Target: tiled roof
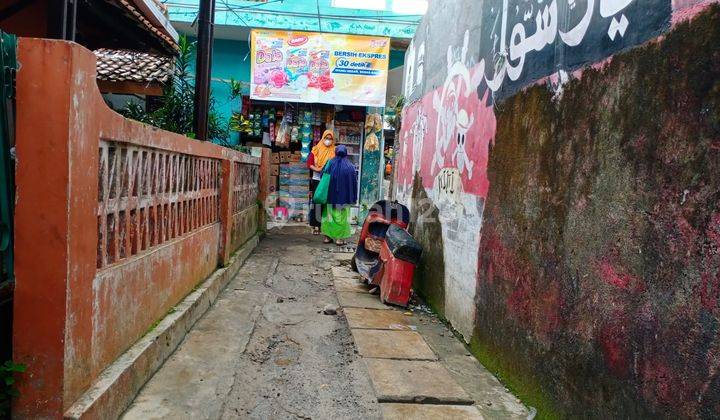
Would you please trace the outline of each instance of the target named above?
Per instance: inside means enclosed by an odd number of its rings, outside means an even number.
[[[119,0],[119,3],[126,8],[127,11],[131,14],[147,28],[151,32],[164,41],[172,48],[176,51],[179,51],[179,48],[175,40],[156,27],[143,15],[141,11],[136,8],[130,1],[126,0]]]
[[[168,10],[166,5],[164,4],[159,0],[153,0],[153,3],[160,9],[164,16],[168,17]]]
[[[171,74],[173,67],[173,58],[165,56],[125,50],[113,50],[104,48],[93,51],[97,58],[97,78],[101,80],[116,81],[151,82],[166,82]]]

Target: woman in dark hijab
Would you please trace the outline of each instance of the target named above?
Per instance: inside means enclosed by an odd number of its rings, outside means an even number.
[[[332,176],[329,184],[327,204],[323,210],[323,215],[321,225],[321,232],[326,236],[325,243],[335,241],[337,245],[345,245],[345,239],[349,238],[352,233],[349,220],[350,212],[350,206],[357,203],[357,175],[355,166],[347,157],[347,150],[345,145],[338,145],[335,151],[335,156],[325,168],[325,172]]]

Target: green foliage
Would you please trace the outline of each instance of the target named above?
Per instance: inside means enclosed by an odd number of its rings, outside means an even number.
[[[11,398],[16,397],[20,394],[15,386],[16,381],[15,376],[16,373],[22,373],[26,371],[26,366],[22,364],[17,364],[9,360],[3,363],[0,367],[0,415],[6,414],[9,411]]]
[[[403,95],[393,96],[392,101],[393,105],[389,109],[393,112],[389,112],[388,123],[397,131],[399,131],[401,127],[402,113],[403,108],[405,103],[405,98]]]
[[[233,112],[229,122],[229,130],[250,135],[251,135],[253,131],[251,122],[247,119],[239,112]]]
[[[185,36],[181,36],[178,43],[180,51],[175,63],[175,68],[170,81],[165,85],[160,107],[149,112],[137,104],[130,103],[120,112],[126,117],[170,131],[195,138],[193,127],[194,105],[194,93],[193,76],[190,70],[195,44],[188,41]],[[208,137],[214,141],[224,142],[228,136],[227,126],[223,123],[214,109],[214,100],[211,95],[210,106],[210,112],[208,118]]]
[[[233,100],[241,96],[242,94],[242,82],[238,81],[233,78],[232,77],[229,81],[230,89],[230,99]]]
[[[246,154],[251,155],[252,149],[251,147],[241,144],[237,144],[239,145],[234,145],[230,147],[235,150]]]

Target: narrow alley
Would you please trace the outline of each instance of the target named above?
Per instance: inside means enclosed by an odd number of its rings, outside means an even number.
[[[720,0],[0,0],[0,420],[333,419],[720,419]]]
[[[382,418],[430,418],[484,418],[526,418],[528,411],[501,384],[470,356],[447,328],[434,317],[417,308],[413,313],[383,309],[376,296],[370,296],[346,269],[350,255],[308,234],[274,232],[264,238],[206,315],[197,322],[176,351],[145,386],[124,415],[123,419],[204,419],[227,418],[279,419]],[[379,404],[374,385],[362,355],[366,348],[357,349],[354,339],[345,317],[359,312],[363,329],[374,322],[400,317],[386,332],[420,332],[433,351],[421,355],[421,364],[439,357],[455,383],[463,387],[434,399],[432,382],[438,380],[436,370],[418,370],[409,380],[427,384],[425,389],[408,389],[403,393],[402,384],[396,384],[398,393],[388,399],[420,404]],[[394,344],[409,354],[399,356],[400,362],[417,358],[412,350],[423,351],[424,342],[405,340]],[[392,361],[393,355],[380,354],[369,361]],[[347,307],[338,308],[338,292],[345,297]],[[447,389],[458,385],[440,382],[435,384]],[[370,350],[383,350],[382,345],[375,344]],[[380,309],[361,309],[365,306],[374,306]],[[359,295],[352,300],[347,293]],[[442,402],[457,404],[449,407]],[[361,311],[370,311],[371,317]]]

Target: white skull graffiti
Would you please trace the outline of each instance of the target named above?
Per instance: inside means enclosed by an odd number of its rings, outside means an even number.
[[[457,123],[456,127],[457,135],[457,146],[453,157],[459,170],[462,173],[467,166],[468,178],[471,179],[472,175],[473,163],[467,154],[465,147],[467,133],[474,120],[474,116],[472,115],[468,116],[467,111],[461,108],[457,116]]]
[[[433,96],[433,107],[437,113],[436,138],[436,146],[433,161],[433,167],[443,168],[445,164],[445,156],[452,140],[458,141],[453,156],[453,160],[462,174],[467,169],[468,178],[472,178],[473,162],[467,154],[465,149],[466,141],[466,136],[474,121],[474,114],[465,109],[461,109],[459,102],[461,98],[467,98],[472,94],[477,94],[476,90],[482,80],[484,73],[484,61],[480,63],[479,68],[474,70],[472,76],[466,63],[469,40],[469,31],[466,31],[459,57],[455,57],[455,51],[452,46],[448,47],[447,58],[447,75],[439,95],[436,91]]]
[[[418,107],[418,112],[415,121],[410,129],[413,141],[413,176],[420,168],[423,142],[427,131],[427,117],[423,111],[422,107]]]

